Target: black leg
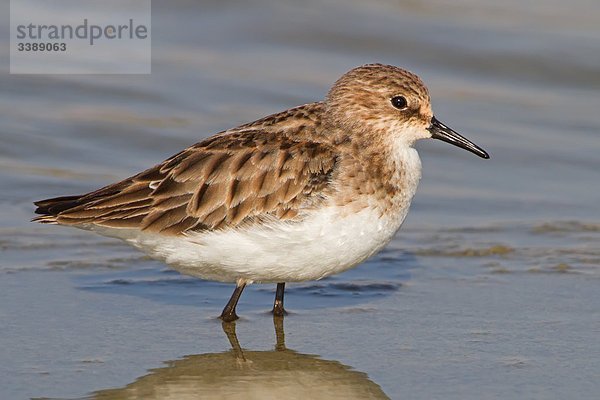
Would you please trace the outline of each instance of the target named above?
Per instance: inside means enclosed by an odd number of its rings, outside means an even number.
[[[287,313],[284,308],[284,297],[285,283],[278,283],[277,286],[275,299],[273,308],[272,312],[274,316],[281,317],[287,314]]]
[[[225,307],[222,312],[220,318],[225,322],[231,322],[236,320],[239,318],[236,314],[236,306],[243,291],[246,285],[246,282],[237,285],[230,299]]]

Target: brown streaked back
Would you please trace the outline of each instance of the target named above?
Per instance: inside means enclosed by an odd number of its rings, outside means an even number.
[[[279,119],[277,113],[261,124],[246,125],[209,138],[186,149],[158,165],[127,179],[81,196],[63,197],[36,202],[38,217],[33,221],[79,226],[94,225],[115,228],[130,228],[165,234],[179,234],[192,230],[208,230],[240,226],[271,217],[283,220],[296,220],[302,217],[302,210],[320,205],[332,190],[331,180],[336,168],[338,156],[330,145],[306,139],[314,135],[315,112],[306,113],[300,106],[298,113],[290,113]],[[285,125],[286,135],[281,134],[281,129],[276,125]],[[288,129],[291,123],[296,129]],[[289,135],[295,130],[298,135]]]

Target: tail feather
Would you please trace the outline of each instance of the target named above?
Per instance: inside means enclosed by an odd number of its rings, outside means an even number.
[[[61,224],[75,226],[85,224],[93,224],[106,225],[110,215],[120,215],[131,224],[137,220],[132,217],[149,214],[152,201],[150,197],[152,190],[147,181],[143,180],[149,171],[145,171],[137,176],[112,184],[82,195],[57,197],[33,202],[37,207],[34,212],[39,215],[31,221],[48,224]],[[127,214],[125,219],[123,212]]]
[[[83,196],[79,195],[77,196],[66,196],[42,200],[34,202],[37,207],[34,212],[41,215],[31,220],[35,222],[48,223],[55,223],[58,214],[66,210],[79,206],[82,202],[81,200]]]
[[[34,202],[34,204],[38,207],[35,211],[36,214],[50,214],[54,215],[66,210],[74,207],[81,204],[80,200],[82,196],[78,195],[76,196],[65,196],[54,198],[47,199]]]

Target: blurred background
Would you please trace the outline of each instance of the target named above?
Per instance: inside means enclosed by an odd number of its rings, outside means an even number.
[[[31,224],[32,201],[55,196],[83,193],[141,171],[211,134],[297,105],[322,99],[333,82],[348,69],[374,61],[401,66],[418,74],[430,88],[435,116],[488,151],[492,159],[487,161],[436,140],[417,144],[423,163],[423,179],[403,228],[386,250],[353,271],[323,281],[290,286],[286,303],[292,314],[284,321],[288,347],[316,362],[302,362],[303,371],[317,371],[324,363],[334,363],[344,377],[339,383],[365,380],[356,397],[429,399],[534,398],[592,398],[600,392],[600,245],[600,3],[594,0],[557,1],[411,0],[341,1],[152,1],[152,73],[148,75],[8,75],[9,1],[2,0],[0,34],[3,38],[0,80],[0,358],[0,398],[79,397],[99,390],[124,388],[136,381],[152,386],[157,380],[138,379],[171,360],[212,355],[227,357],[231,344],[214,318],[230,294],[231,286],[184,278],[121,243],[76,230]],[[274,347],[275,337],[268,311],[274,287],[255,285],[242,296],[237,333],[243,348],[268,352],[272,362],[284,364]],[[202,385],[174,385],[166,392],[180,390],[190,398],[203,391]],[[240,363],[225,362],[209,372],[218,375]],[[270,398],[259,378],[256,391]],[[248,376],[232,374],[229,383]]]

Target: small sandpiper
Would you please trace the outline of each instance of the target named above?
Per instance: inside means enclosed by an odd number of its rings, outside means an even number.
[[[368,64],[348,71],[331,88],[324,101],[299,106],[217,134],[195,144],[155,166],[129,178],[86,194],[36,201],[37,222],[73,226],[124,240],[182,273],[204,279],[237,283],[234,292],[220,317],[227,322],[237,319],[236,306],[244,287],[251,283],[277,283],[273,314],[279,316],[285,313],[283,305],[285,283],[320,279],[352,268],[380,250],[390,241],[404,220],[421,176],[421,161],[413,145],[416,140],[434,138],[461,147],[483,158],[490,158],[484,150],[437,120],[432,113],[428,91],[419,77],[401,68],[379,64]]]

